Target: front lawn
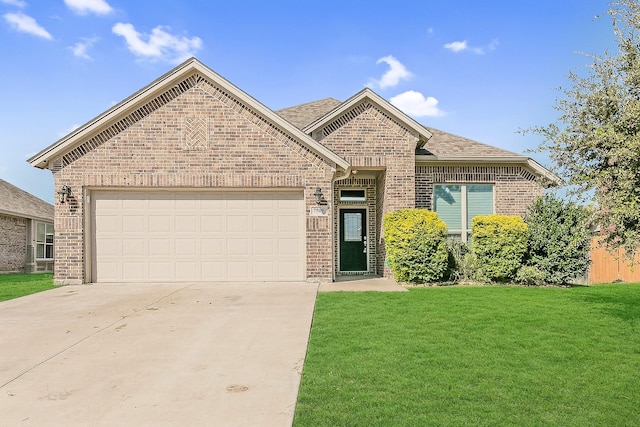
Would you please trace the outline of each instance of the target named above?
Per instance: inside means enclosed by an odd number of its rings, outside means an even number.
[[[0,274],[0,301],[4,301],[54,288],[52,274]]]
[[[640,284],[616,284],[565,289],[494,286],[416,288],[407,293],[320,293],[318,298],[294,421],[295,426],[483,426],[526,425],[588,426],[593,425],[638,426],[640,420]]]

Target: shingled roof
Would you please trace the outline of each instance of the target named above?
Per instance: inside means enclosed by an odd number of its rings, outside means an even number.
[[[342,102],[332,98],[327,98],[299,105],[298,105],[275,111],[279,115],[286,120],[300,129],[301,129],[323,116],[338,106],[342,104]]]
[[[0,213],[19,217],[49,221],[53,222],[54,216],[54,206],[11,184],[1,179],[0,180]]]
[[[430,131],[433,135],[426,144],[417,154],[432,155],[442,158],[509,158],[520,157],[525,158],[525,156],[466,138],[437,129],[425,126],[426,130]],[[274,111],[279,115],[297,127],[302,129],[344,103],[333,98],[326,98]]]
[[[526,156],[482,143],[460,136],[429,127],[428,129],[432,132],[433,137],[427,141],[424,147],[430,154],[440,157],[455,158],[453,157],[470,158],[476,158],[489,157],[494,158],[507,157],[511,158],[516,157],[524,157]]]

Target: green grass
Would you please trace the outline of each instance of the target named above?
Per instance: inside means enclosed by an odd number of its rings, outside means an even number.
[[[320,293],[318,298],[294,421],[295,426],[634,426],[640,422],[640,284],[617,284],[575,288],[473,287],[442,287],[413,289],[407,293]]]
[[[52,274],[0,274],[0,301],[8,300],[54,288]]]

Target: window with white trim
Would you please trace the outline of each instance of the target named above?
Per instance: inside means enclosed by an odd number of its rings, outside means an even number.
[[[53,254],[54,246],[54,233],[53,224],[40,222],[36,222],[36,260],[53,260],[54,256]]]
[[[454,239],[458,239],[469,243],[472,229],[472,218],[479,215],[488,215],[494,213],[494,193],[492,184],[436,184],[434,187],[434,210],[447,226],[449,237]]]

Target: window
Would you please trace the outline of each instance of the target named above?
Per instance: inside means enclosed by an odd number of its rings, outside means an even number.
[[[53,224],[48,223],[44,223],[38,222],[36,225],[36,259],[53,259],[53,243],[54,235]]]
[[[472,221],[474,216],[492,214],[494,210],[493,193],[493,185],[489,184],[475,184],[441,185],[434,185],[434,210],[447,225],[450,238],[459,239],[465,242],[470,240]]]
[[[366,201],[365,189],[349,190],[342,189],[340,192],[340,201]]]

